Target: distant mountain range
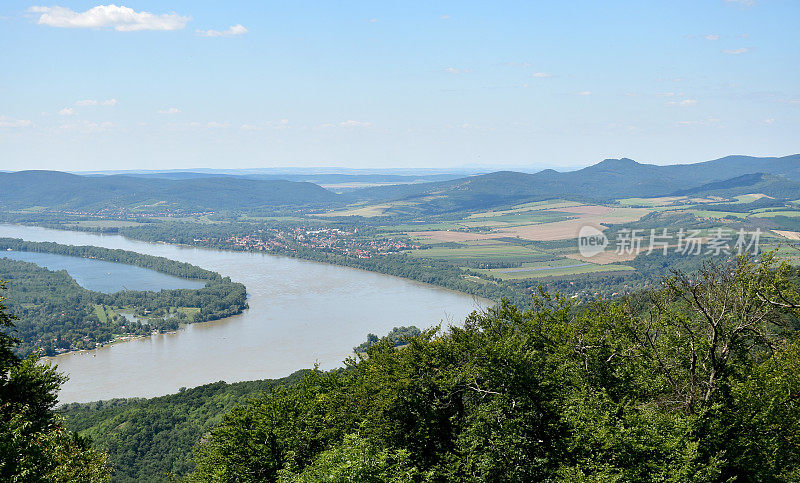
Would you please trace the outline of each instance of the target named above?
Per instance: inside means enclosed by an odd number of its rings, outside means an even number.
[[[429,173],[416,176],[412,174],[272,173],[256,173],[240,176],[185,172],[148,173],[129,175],[96,175],[86,176],[50,171],[26,171],[0,174],[0,209],[18,209],[35,207],[93,210],[105,208],[145,209],[151,212],[159,206],[197,211],[248,210],[266,207],[291,206],[333,207],[355,202],[412,201],[416,212],[434,213],[487,208],[513,203],[558,198],[593,201],[608,201],[620,198],[715,194],[721,196],[758,192],[782,199],[800,199],[800,154],[777,158],[731,156],[701,163],[663,166],[643,164],[630,159],[608,159],[589,167],[569,172],[546,170],[534,174],[506,171],[450,179],[454,174]],[[403,183],[357,189],[339,195],[309,181],[320,183]]]
[[[429,212],[441,212],[555,198],[594,201],[609,201],[614,199],[634,197],[653,197],[686,194],[717,194],[721,196],[758,192],[781,198],[800,198],[800,154],[777,158],[761,158],[745,156],[731,156],[703,163],[662,166],[643,164],[630,159],[608,159],[589,167],[569,172],[546,170],[533,174],[503,171],[442,182],[400,186],[388,186],[360,189],[344,195],[352,201],[380,201],[405,200],[418,202],[416,209]]]
[[[124,176],[141,178],[183,180],[214,177],[221,178],[226,178],[260,180],[281,180],[301,182],[308,182],[320,185],[334,185],[350,183],[357,184],[399,184],[433,182],[462,178],[466,174],[428,174],[424,173],[409,175],[377,173],[371,174],[308,173],[289,173],[223,174],[211,174],[202,172],[186,171],[169,171],[165,172],[141,173],[124,174]]]

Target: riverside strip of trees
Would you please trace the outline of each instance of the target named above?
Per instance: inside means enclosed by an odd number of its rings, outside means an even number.
[[[177,445],[190,452],[186,434],[194,433],[194,465],[182,465],[179,477],[192,466],[190,481],[272,481],[295,482],[338,481],[380,482],[433,481],[797,481],[800,477],[800,340],[797,333],[800,304],[796,270],[765,255],[758,263],[746,260],[707,265],[700,271],[666,277],[659,288],[625,299],[582,304],[542,292],[534,309],[523,311],[508,303],[469,317],[463,328],[429,329],[397,349],[395,338],[387,337],[366,347],[366,355],[347,360],[344,369],[328,372],[313,370],[290,382],[264,385],[239,395],[239,403],[214,429],[186,431],[186,407],[215,419],[220,413],[196,398],[203,392],[185,392],[148,401],[130,401],[112,405],[72,405],[67,409],[68,424],[96,437],[95,448],[110,450],[111,462],[132,459],[139,450],[149,465],[138,474],[120,466],[114,479],[129,481],[153,478],[176,469],[159,451],[174,452]],[[203,389],[228,401],[236,392],[223,387]],[[160,444],[143,445],[137,433]],[[169,439],[179,427],[183,439]]]

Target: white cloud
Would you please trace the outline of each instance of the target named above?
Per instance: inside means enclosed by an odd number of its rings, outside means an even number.
[[[720,39],[720,35],[716,34],[708,34],[703,36],[703,38],[707,40],[715,41]]]
[[[768,118],[763,121],[764,124],[770,125],[774,124],[775,120],[774,118]]]
[[[449,20],[450,18],[450,16],[446,14],[442,15],[439,18],[443,20]]]
[[[379,21],[377,18],[372,18],[367,21],[370,23],[375,23]]]
[[[70,107],[66,107],[57,112],[59,115],[66,116],[70,116],[75,114],[75,110]]]
[[[29,127],[33,126],[33,122],[29,120],[15,119],[9,118],[5,116],[0,116],[0,128],[20,128]]]
[[[170,107],[170,108],[159,110],[158,111],[159,114],[172,115],[179,113],[180,111],[178,108],[174,107]]]
[[[446,73],[456,74],[456,75],[465,73],[469,72],[469,70],[463,69],[459,69],[452,67],[448,67],[444,69]]]
[[[531,77],[540,78],[547,78],[552,77],[552,74],[544,72],[538,72],[531,74]]]
[[[116,106],[118,102],[115,98],[111,98],[113,99],[108,99],[101,102],[102,107],[103,106],[110,107]]]
[[[165,30],[176,30],[183,29],[192,18],[173,13],[167,14],[153,14],[149,12],[137,12],[128,7],[110,4],[97,6],[83,12],[76,12],[67,7],[53,6],[55,7],[35,6],[29,8],[28,12],[40,14],[37,24],[63,28],[103,28],[110,27],[118,31]]]
[[[246,124],[242,124],[240,127],[241,130],[246,131],[257,131],[263,129],[258,126]]]
[[[75,102],[76,107],[77,106],[96,106],[98,105],[98,101],[93,99],[87,99],[83,100],[79,100]]]
[[[196,34],[200,36],[211,37],[228,37],[242,35],[248,32],[248,29],[240,24],[230,26],[227,30],[221,31],[211,29],[207,30],[196,30]]]
[[[532,64],[528,62],[507,62],[506,65],[514,67],[520,67],[527,68],[532,66]]]
[[[577,93],[576,94],[576,95],[581,96],[586,96],[591,95],[591,91],[582,91]]]
[[[722,52],[726,54],[733,55],[737,55],[748,52],[750,50],[747,48],[739,48],[735,49],[731,49],[723,50]]]

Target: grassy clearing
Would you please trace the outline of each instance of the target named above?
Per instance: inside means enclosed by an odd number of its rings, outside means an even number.
[[[672,206],[678,201],[686,201],[689,199],[685,197],[669,197],[647,198],[635,198],[637,197],[616,200],[622,207],[655,207]]]
[[[479,245],[465,248],[434,248],[422,250],[413,250],[410,255],[417,257],[432,258],[446,260],[501,260],[509,258],[514,258],[534,256],[541,256],[543,252],[533,249],[516,245],[503,244],[483,246]]]
[[[767,195],[759,193],[748,194],[740,195],[736,197],[736,201],[733,203],[740,204],[749,203],[765,197],[770,198]]]
[[[582,205],[582,203],[558,199],[550,200],[526,203],[518,205],[515,205],[506,210],[491,210],[483,212],[470,214],[468,218],[482,218],[493,217],[525,212],[536,211],[569,207],[578,206]]]
[[[456,220],[451,220],[447,221],[427,223],[408,223],[383,227],[388,230],[404,232],[425,231],[439,231],[482,228],[490,228],[502,225],[502,223],[496,223],[491,221],[471,222]]]
[[[691,210],[691,212],[696,218],[711,219],[721,219],[730,216],[735,217],[741,219],[745,219],[750,213],[744,213],[728,212],[718,211],[696,210]]]
[[[578,275],[590,273],[625,271],[635,270],[634,268],[623,264],[600,265],[568,259],[564,259],[547,262],[524,263],[521,268],[511,269],[497,269],[479,270],[480,272],[505,280],[515,280],[559,276]]]
[[[108,317],[105,310],[104,306],[100,305],[94,305],[94,310],[95,314],[102,323],[107,323],[108,321]]]
[[[350,209],[313,214],[312,216],[327,217],[335,217],[358,216],[369,218],[376,217],[382,215],[393,206],[390,204],[380,204],[378,205],[372,205],[359,207],[355,207]]]
[[[800,211],[792,211],[786,210],[784,211],[775,211],[754,213],[753,215],[762,218],[766,218],[778,216],[795,217],[800,217]]]
[[[490,218],[492,222],[497,224],[493,226],[518,226],[534,224],[541,224],[561,221],[573,218],[574,216],[560,212],[546,211],[529,211],[527,212],[522,212],[499,215]]]
[[[200,313],[200,308],[198,307],[179,307],[178,306],[177,311],[186,314],[186,315],[190,320],[194,321],[196,315]]]

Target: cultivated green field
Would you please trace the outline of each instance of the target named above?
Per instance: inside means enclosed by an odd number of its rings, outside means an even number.
[[[622,264],[615,264],[601,265],[583,262],[577,260],[567,259],[558,259],[549,261],[525,263],[519,268],[487,269],[477,271],[505,280],[516,280],[532,278],[539,278],[559,276],[576,275],[591,273],[610,272],[632,270],[635,268]]]
[[[417,257],[434,258],[446,260],[461,260],[465,259],[472,260],[500,260],[508,258],[514,258],[538,256],[545,254],[545,252],[527,247],[513,245],[500,242],[488,245],[467,245],[463,248],[433,248],[421,250],[415,250],[410,253]]]
[[[762,218],[766,218],[778,216],[795,217],[800,217],[800,211],[790,211],[767,211],[755,213],[753,216],[756,216]]]

